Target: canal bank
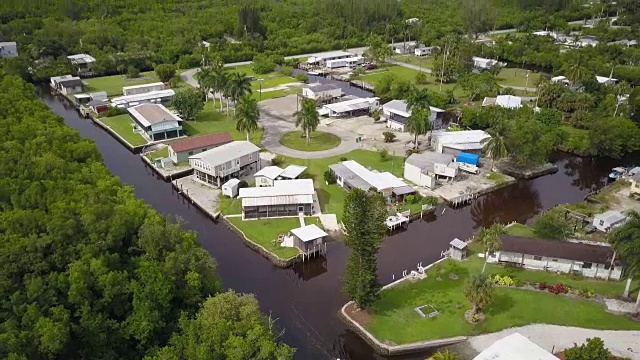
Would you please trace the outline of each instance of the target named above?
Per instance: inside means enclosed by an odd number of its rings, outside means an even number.
[[[239,292],[248,292],[256,294],[263,311],[278,319],[275,326],[285,331],[281,339],[297,349],[296,359],[333,359],[337,358],[355,360],[386,359],[374,354],[370,346],[347,328],[337,315],[346,301],[341,292],[341,279],[348,253],[343,243],[337,241],[328,243],[329,257],[295,265],[286,269],[277,268],[261,255],[248,248],[236,238],[236,234],[221,224],[216,224],[183,197],[171,191],[171,184],[165,182],[136,155],[131,153],[101,128],[89,120],[81,118],[75,108],[46,93],[39,93],[44,101],[71,127],[79,131],[82,136],[94,140],[107,166],[124,183],[132,186],[136,195],[161,213],[182,219],[185,227],[198,233],[198,240],[218,263],[218,272],[225,288],[232,288]],[[384,284],[389,283],[407,269],[414,269],[418,262],[428,264],[440,258],[440,253],[447,248],[452,238],[469,238],[478,227],[496,222],[526,222],[539,212],[558,203],[580,202],[587,193],[605,185],[608,169],[623,164],[619,161],[597,163],[591,160],[561,155],[554,160],[560,169],[557,173],[532,180],[523,180],[479,198],[470,205],[456,209],[439,206],[436,211],[415,222],[406,230],[392,236],[384,242],[380,250],[378,265],[380,281]],[[393,359],[423,360],[427,354],[418,354]]]

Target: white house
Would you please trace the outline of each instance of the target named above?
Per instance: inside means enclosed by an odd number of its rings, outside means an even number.
[[[0,58],[5,58],[18,57],[17,44],[16,42],[0,42]]]
[[[285,242],[290,242],[292,246],[297,248],[303,255],[303,259],[313,254],[318,252],[322,254],[326,252],[326,243],[325,238],[329,235],[315,224],[311,224],[290,230],[290,239],[285,239]]]
[[[458,172],[458,164],[454,160],[454,156],[452,155],[433,152],[416,153],[411,155],[406,159],[404,167],[404,178],[420,186],[432,189],[435,187],[437,178],[454,179]]]
[[[626,47],[635,46],[639,43],[638,42],[637,40],[633,40],[623,39],[624,40],[615,41],[607,43],[607,45],[621,45]]]
[[[113,107],[126,108],[137,105],[145,103],[166,103],[170,101],[175,95],[175,91],[172,89],[167,89],[165,90],[157,91],[153,91],[145,93],[134,95],[116,97],[111,99],[111,103]]]
[[[595,214],[593,221],[593,226],[597,229],[603,232],[608,232],[612,229],[621,225],[627,220],[626,216],[620,212],[616,211],[607,211],[600,214]]]
[[[486,260],[490,263],[513,264],[530,269],[575,274],[587,277],[620,280],[623,268],[614,256],[614,250],[606,244],[599,244],[543,239],[505,235],[500,235],[501,246],[500,250],[490,255]]]
[[[382,105],[382,115],[386,120],[388,128],[402,132],[407,131],[406,126],[408,119],[411,115],[411,112],[405,100],[392,100]],[[429,119],[433,130],[437,130],[442,128],[442,121],[444,116],[445,110],[430,106],[430,115]]]
[[[86,54],[76,54],[74,55],[66,56],[72,65],[77,67],[78,73],[85,73],[90,72],[92,66],[96,61],[96,59],[90,55]]]
[[[390,45],[392,49],[395,54],[409,54],[414,53],[414,52],[417,46],[418,48],[418,43],[415,41],[409,41],[405,42],[401,42],[393,43]]]
[[[577,44],[582,47],[591,46],[595,47],[596,46],[600,43],[599,42],[594,36],[584,36],[579,38]]]
[[[315,192],[312,179],[296,179],[294,180],[281,180],[275,181],[273,186],[263,187],[252,187],[240,189],[238,197],[242,199],[242,207],[243,219],[297,216],[300,214],[307,216],[312,216],[315,210],[314,204]]]
[[[485,97],[483,101],[482,106],[490,106],[494,105],[509,109],[519,109],[522,105],[522,98],[517,96],[507,95],[499,95],[496,97]]]
[[[157,91],[165,90],[166,88],[165,84],[161,82],[157,82],[155,83],[145,84],[129,86],[122,87],[124,97],[125,96],[135,95],[142,94]]]
[[[326,52],[310,56],[307,61],[308,64],[317,65],[323,65],[326,61],[338,59],[342,59],[352,57],[354,57],[354,54],[344,51],[329,51],[331,52]]]
[[[601,84],[609,86],[610,85],[615,85],[618,81],[619,80],[611,77],[596,76],[598,75],[595,76],[597,82]]]
[[[473,360],[558,360],[558,358],[548,351],[534,343],[522,335],[516,332],[501,339],[496,341],[490,346],[477,355]]]
[[[414,51],[415,56],[421,57],[430,55],[434,52],[437,47],[433,47],[419,46],[421,47],[416,47]]]
[[[356,188],[366,191],[372,188],[383,194],[387,198],[395,197],[400,198],[415,192],[415,190],[401,179],[388,172],[379,172],[374,170],[370,170],[353,160],[349,160],[334,164],[329,166],[330,170],[335,174],[338,185],[348,190]]]
[[[491,68],[497,65],[503,66],[507,65],[504,63],[502,63],[496,60],[478,57],[473,56],[472,59],[474,63],[474,68],[478,69],[479,70],[486,70]]]
[[[189,159],[190,166],[194,169],[194,178],[201,182],[219,187],[231,178],[238,178],[242,176],[250,176],[256,172],[260,166],[260,148],[248,141],[236,141],[190,156]]]
[[[239,191],[238,187],[240,182],[240,180],[236,178],[231,178],[233,179],[230,179],[222,185],[221,190],[223,195],[232,198],[237,196]]]
[[[549,80],[553,83],[559,83],[563,85],[568,87],[572,85],[572,83],[567,77],[563,76],[556,76],[554,77],[553,77]]]
[[[330,117],[338,117],[353,116],[366,115],[377,109],[379,106],[379,98],[376,97],[372,98],[358,98],[330,104],[325,104],[319,111],[319,115],[327,115]]]
[[[431,146],[436,152],[454,155],[458,155],[460,152],[464,152],[476,154],[481,154],[484,145],[482,142],[485,138],[489,138],[491,136],[484,131],[480,130],[447,131],[440,130],[438,131],[433,131],[431,138]]]
[[[51,87],[56,90],[62,94],[67,95],[77,94],[82,92],[84,84],[80,78],[76,76],[66,75],[62,75],[64,76],[50,77],[50,83]]]
[[[304,97],[312,99],[316,101],[329,101],[343,96],[342,88],[334,84],[315,84],[302,88],[302,94]]]
[[[297,165],[290,165],[283,169],[277,166],[268,166],[263,168],[254,175],[255,182],[257,187],[266,186],[272,186],[276,180],[297,179],[308,167]]]
[[[127,109],[136,126],[142,130],[142,135],[150,141],[158,141],[180,137],[184,135],[182,128],[182,119],[161,104],[141,104]]]
[[[352,57],[339,59],[325,60],[325,66],[330,69],[333,69],[345,67],[354,67],[360,65],[364,62],[363,57],[359,56]]]

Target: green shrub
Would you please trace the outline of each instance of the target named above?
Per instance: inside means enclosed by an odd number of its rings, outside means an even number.
[[[394,141],[396,137],[396,134],[390,131],[386,131],[382,133],[382,134],[384,138],[384,142],[386,143],[390,143]]]
[[[249,187],[249,185],[246,180],[241,180],[238,184],[238,189],[245,188]]]
[[[106,110],[105,117],[110,117],[127,114],[128,113],[126,109],[115,107],[110,107],[107,111]]]
[[[332,185],[330,184],[335,184],[337,181],[337,179],[335,175],[332,171],[328,170],[327,169],[324,173],[324,178],[326,183]]]
[[[390,157],[388,151],[384,148],[379,151],[380,160],[382,161],[386,161],[389,160]]]
[[[135,67],[136,66],[130,65],[127,70],[127,78],[138,78],[140,75],[140,70]]]
[[[404,201],[407,203],[411,204],[415,203],[415,196],[413,195],[408,195],[404,197]]]
[[[411,148],[407,150],[406,151],[406,155],[407,157],[415,153],[419,153],[419,150],[415,148]]]
[[[274,166],[279,166],[283,164],[284,164],[285,160],[283,156],[281,155],[277,155],[271,160],[271,164]]]
[[[282,75],[289,76],[289,77],[293,75],[293,71],[294,71],[293,67],[289,66],[282,66],[279,71]]]
[[[423,85],[428,83],[427,75],[423,72],[419,72],[415,77],[415,82],[420,85]]]
[[[422,203],[434,206],[438,204],[438,198],[434,196],[427,196],[422,199]]]
[[[534,233],[541,238],[554,239],[563,239],[568,235],[572,234],[572,228],[568,221],[566,220],[555,209],[543,213],[535,222],[533,226]]]
[[[340,161],[343,162],[341,161],[346,161],[349,160],[345,157],[340,157]]]
[[[296,80],[301,81],[299,82],[307,83],[308,81],[308,76],[309,75],[302,73],[295,75]]]

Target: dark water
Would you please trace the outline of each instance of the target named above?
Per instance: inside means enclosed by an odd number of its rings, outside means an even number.
[[[247,247],[225,226],[216,224],[173,192],[170,185],[157,178],[138,156],[131,153],[107,133],[89,120],[81,118],[75,109],[60,99],[52,97],[47,91],[41,91],[41,97],[55,113],[63,117],[67,125],[79,131],[82,136],[93,140],[102,154],[106,166],[125,183],[134,187],[136,195],[162,213],[184,219],[186,227],[197,232],[199,241],[218,263],[218,271],[225,287],[236,291],[256,294],[264,312],[269,313],[285,331],[282,340],[298,349],[296,359],[346,359],[357,360],[380,359],[360,338],[348,331],[338,317],[338,310],[346,302],[340,290],[344,265],[348,254],[342,242],[333,242],[328,245],[327,259],[285,269],[276,268],[267,260]],[[412,270],[420,261],[425,265],[440,258],[440,254],[454,237],[466,239],[480,226],[494,222],[527,221],[542,210],[559,203],[580,202],[588,192],[604,185],[607,171],[621,162],[604,162],[561,155],[555,160],[560,168],[558,173],[529,181],[523,181],[483,197],[462,209],[440,208],[428,219],[412,223],[408,230],[386,239],[379,255],[379,275],[383,284],[390,282],[394,273],[397,279],[404,269]],[[424,353],[403,359],[425,359]]]

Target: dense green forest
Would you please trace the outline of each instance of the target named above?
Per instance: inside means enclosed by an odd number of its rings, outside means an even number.
[[[68,127],[35,96],[33,86],[16,77],[0,75],[0,359],[139,359],[145,357],[162,359],[199,358],[254,359],[286,359],[292,357],[293,349],[277,343],[267,319],[261,313],[253,296],[222,292],[214,262],[196,241],[195,233],[184,230],[179,224],[161,216],[134,196],[132,188],[121,184],[103,164],[95,145]],[[233,326],[219,326],[230,318],[236,319]]]
[[[249,60],[257,53],[301,54],[366,45],[367,38],[372,34],[383,35],[388,41],[412,38],[431,44],[447,33],[467,33],[537,24],[541,26],[559,21],[590,17],[593,9],[582,6],[585,2],[577,0],[558,1],[502,0],[378,0],[365,1],[345,0],[240,1],[226,0],[151,0],[129,1],[70,0],[62,2],[55,0],[9,0],[0,3],[0,39],[18,41],[20,57],[5,64],[6,71],[39,81],[66,71],[65,55],[83,52],[93,55],[98,60],[94,70],[99,74],[116,73],[134,64],[140,70],[150,70],[153,63],[172,63],[181,68],[200,66],[203,39],[212,44],[209,50],[220,54],[225,62]],[[409,25],[404,21],[410,18],[420,18],[420,23]],[[469,18],[477,19],[482,8],[481,21],[469,22]],[[606,8],[605,14],[614,10]]]

